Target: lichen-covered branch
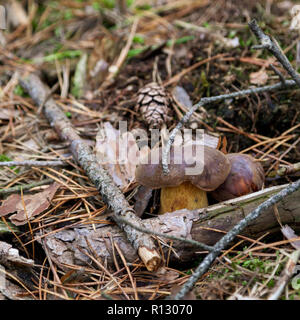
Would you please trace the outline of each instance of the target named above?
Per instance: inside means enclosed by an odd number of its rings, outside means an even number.
[[[0,162],[0,167],[3,166],[15,166],[34,167],[44,167],[63,166],[67,166],[68,164],[67,162],[60,160],[50,160],[46,161],[32,160],[26,160],[22,161],[10,161]]]
[[[227,247],[232,240],[239,234],[252,222],[256,219],[267,209],[286,198],[289,195],[297,191],[300,187],[300,178],[299,180],[289,185],[281,191],[262,203],[254,210],[237,224],[223,237],[214,245],[214,251],[210,252],[198,266],[193,274],[174,298],[176,300],[180,300],[192,289],[194,285],[201,276],[208,270],[210,266],[223,249]]]
[[[275,39],[272,39],[261,30],[257,23],[255,19],[253,19],[249,24],[250,29],[251,29],[254,34],[258,39],[260,41],[260,45],[253,46],[254,49],[266,49],[270,51],[277,59],[287,71],[297,84],[300,88],[300,78],[299,74],[295,71],[288,59],[277,44]]]
[[[258,206],[270,197],[287,186],[277,186],[208,207],[208,208],[191,211],[185,209],[144,220],[144,228],[151,234],[156,235],[162,239],[172,239],[172,249],[170,253],[170,246],[161,244],[164,255],[168,257],[170,263],[189,262],[198,257],[201,250],[211,251],[214,244]],[[107,262],[107,266],[114,267],[113,242],[116,242],[121,249],[128,263],[134,262],[137,257],[136,253],[124,235],[117,226],[110,225],[106,226],[102,225],[95,230],[90,227],[83,227],[58,231],[47,235],[44,242],[48,247],[51,257],[60,267],[64,264],[73,265],[84,265],[90,262],[87,256],[81,253],[87,250],[87,243],[82,235],[86,237],[100,259]],[[240,236],[259,237],[267,232],[272,233],[280,231],[280,226],[271,206],[243,230]],[[300,226],[300,211],[300,190],[288,196],[277,205],[281,223],[290,225],[296,231]],[[129,224],[135,226],[134,221]]]
[[[242,97],[251,94],[255,94],[270,91],[275,91],[282,88],[291,87],[295,86],[296,82],[292,80],[287,80],[287,81],[274,84],[257,88],[252,88],[231,93],[207,98],[203,98],[188,111],[172,131],[162,153],[162,165],[164,174],[169,174],[168,163],[168,156],[172,145],[178,132],[182,128],[184,124],[188,122],[193,113],[199,109],[202,106],[232,98]]]
[[[287,175],[293,174],[300,171],[300,162],[297,163],[293,164],[292,164],[288,166],[283,166],[281,167],[277,170],[271,171],[268,175],[268,177],[273,178],[281,177]]]
[[[50,96],[47,100],[49,93],[49,88],[43,84],[39,77],[33,74],[20,79],[20,83],[25,90],[29,93],[32,98],[39,107],[43,104],[43,110],[46,117],[52,126],[63,140],[69,142],[71,151],[74,158],[84,170],[90,179],[101,193],[103,199],[112,210],[115,215],[119,215],[143,227],[143,223],[141,219],[137,217],[121,191],[114,183],[109,175],[97,160],[91,148],[79,136],[69,120]],[[157,251],[151,236],[138,231],[127,225],[117,221],[118,225],[126,234],[129,241],[137,251],[149,271],[156,270],[159,266],[161,262],[161,258]]]
[[[179,292],[175,295],[174,299],[179,300],[183,298],[193,287],[197,280],[205,273],[216,258],[225,247],[241,232],[253,221],[256,219],[268,208],[282,200],[287,196],[300,188],[300,178],[299,180],[289,185],[284,189],[264,202],[260,205],[231,229],[229,232],[214,245],[214,250],[208,254]],[[266,48],[272,53],[283,66],[291,76],[296,84],[300,87],[300,75],[295,71],[285,55],[277,44],[275,40],[271,40],[271,38],[263,33],[254,19],[249,23],[249,27],[261,43],[256,49]],[[284,86],[288,83],[281,81],[281,85]]]

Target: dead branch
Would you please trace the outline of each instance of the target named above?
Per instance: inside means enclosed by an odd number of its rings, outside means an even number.
[[[143,226],[143,223],[140,218],[136,216],[133,210],[129,205],[124,195],[114,183],[104,168],[98,162],[91,148],[82,140],[73,127],[71,123],[55,102],[49,95],[49,88],[44,85],[38,76],[31,74],[20,79],[21,86],[27,91],[38,106],[43,105],[43,110],[46,117],[63,141],[69,142],[71,151],[74,158],[84,170],[90,179],[101,193],[103,199],[108,205],[116,216],[120,215],[138,225]],[[137,251],[139,256],[145,264],[148,270],[152,271],[157,269],[161,261],[160,257],[156,250],[154,243],[150,236],[142,233],[123,223],[118,223],[119,227],[125,232],[129,241]]]
[[[289,185],[284,189],[264,202],[260,205],[231,229],[228,233],[215,244],[212,252],[208,254],[202,262],[198,266],[193,274],[173,299],[179,300],[183,298],[193,287],[196,282],[208,269],[219,254],[236,236],[246,228],[248,224],[258,218],[266,209],[280,201],[288,195],[297,191],[300,187],[300,180],[299,180]],[[275,40],[273,41],[260,29],[255,20],[252,20],[249,24],[250,28],[262,44],[260,46],[256,46],[256,48],[267,48],[278,60],[293,78],[295,83],[300,87],[300,77],[290,64],[287,58],[277,44]],[[177,125],[171,134],[165,149],[162,155],[163,169],[164,173],[168,174],[167,158],[170,150],[171,145],[174,140],[175,136],[174,136],[172,141],[171,137],[178,125]],[[207,101],[207,99],[212,99],[217,97],[210,98],[205,98],[201,99],[196,109],[192,108],[190,110],[182,119],[183,120],[192,110],[193,112],[201,105],[201,101]],[[287,83],[281,81],[281,85],[286,87]],[[242,92],[240,90],[237,94]]]
[[[52,181],[53,183],[53,179],[50,178],[40,181],[27,184],[18,185],[13,187],[7,188],[1,188],[0,191],[0,195],[2,195],[19,192],[20,191],[26,191],[36,187],[43,186],[51,183]]]
[[[154,218],[144,220],[144,227],[150,231],[155,229],[155,234],[161,234],[160,238],[173,236],[172,249],[170,256],[170,262],[187,262],[199,255],[199,246],[191,241],[184,241],[184,239],[194,240],[209,246],[213,245],[237,224],[250,214],[254,209],[263,204],[271,195],[278,195],[280,191],[285,190],[286,185],[267,189],[205,208],[192,211],[182,210],[158,216]],[[108,266],[114,267],[114,258],[111,238],[119,246],[128,262],[134,262],[137,256],[123,233],[115,226],[102,226],[95,230],[86,227],[63,230],[45,237],[45,243],[50,249],[51,258],[60,266],[67,264],[72,265],[76,264],[84,265],[92,261],[81,252],[88,250],[83,234],[93,248],[99,259],[107,262]],[[262,211],[260,216],[238,233],[248,237],[258,237],[267,232],[274,233],[281,229],[276,216],[273,212],[273,208],[269,206],[266,210]],[[300,190],[287,196],[277,205],[281,223],[288,224],[295,229],[300,227],[300,205],[299,200]],[[162,244],[163,253],[166,257],[169,253],[170,246]]]
[[[180,292],[173,299],[179,300],[187,294],[192,288],[198,279],[205,273],[216,258],[225,247],[240,233],[252,222],[260,216],[264,211],[280,201],[284,199],[289,195],[297,191],[300,187],[300,179],[294,183],[290,184],[282,190],[268,199],[262,203],[248,215],[243,219],[236,224],[234,226],[229,232],[214,245],[214,250],[206,256],[196,269],[192,276],[189,279],[182,288]]]
[[[286,80],[284,83],[280,82],[275,84],[256,88],[252,88],[231,93],[207,98],[203,98],[196,104],[191,108],[189,110],[181,119],[176,126],[171,132],[168,140],[162,153],[162,162],[163,172],[167,175],[169,171],[168,166],[168,156],[172,145],[178,132],[182,128],[184,124],[188,122],[188,121],[195,111],[197,111],[199,108],[209,104],[222,101],[227,99],[240,97],[245,96],[251,94],[255,94],[264,92],[277,90],[282,88],[293,87],[297,84],[294,80]]]
[[[23,161],[10,161],[0,162],[0,167],[3,166],[15,166],[34,167],[46,167],[61,166],[65,166],[69,165],[64,161],[58,160],[41,161],[31,160],[25,160]]]
[[[266,49],[270,51],[277,59],[287,71],[297,84],[300,88],[300,77],[298,73],[294,70],[288,59],[282,51],[281,49],[274,38],[272,39],[261,30],[257,23],[255,19],[253,19],[249,24],[249,26],[252,32],[253,32],[260,42],[260,45],[253,46],[252,48],[255,49]]]
[[[283,166],[277,170],[271,171],[268,175],[268,177],[274,178],[281,177],[287,175],[293,174],[300,171],[300,162],[287,166]]]

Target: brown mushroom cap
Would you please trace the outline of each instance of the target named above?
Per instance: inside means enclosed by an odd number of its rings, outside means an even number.
[[[212,194],[215,199],[219,201],[223,201],[231,199],[254,192],[258,191],[263,187],[265,175],[262,165],[249,155],[236,153],[228,154],[227,153],[227,157],[231,164],[231,169],[229,174],[224,183],[217,188]]]
[[[168,175],[163,175],[161,160],[162,148],[151,150],[147,157],[148,158],[142,160],[135,170],[136,181],[142,185],[154,189],[177,186],[186,181],[188,181],[200,189],[207,191],[211,191],[215,189],[224,182],[230,171],[230,162],[223,153],[215,149],[205,146],[197,146],[197,151],[195,144],[181,147],[182,152],[178,152],[178,147],[171,147],[170,154],[169,169],[170,171]],[[186,169],[190,169],[195,168],[195,163],[194,159],[195,155],[201,155],[197,158],[198,166],[202,158],[203,171],[197,174],[187,174]],[[151,155],[156,152],[159,152],[159,163],[155,164],[150,163]],[[147,159],[147,164],[144,164]]]

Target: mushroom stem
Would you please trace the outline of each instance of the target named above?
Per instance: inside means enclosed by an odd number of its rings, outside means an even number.
[[[163,214],[167,212],[171,212],[185,208],[189,210],[193,210],[206,207],[208,206],[208,203],[206,191],[200,189],[195,186],[189,182],[184,182],[178,186],[172,187],[164,187],[161,189],[160,208],[160,214]]]

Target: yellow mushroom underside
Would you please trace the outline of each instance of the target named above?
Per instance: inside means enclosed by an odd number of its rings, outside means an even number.
[[[193,210],[206,207],[208,206],[208,203],[206,191],[199,189],[189,182],[185,182],[175,187],[164,187],[161,189],[160,214],[163,214],[167,212],[172,212],[176,210],[184,209]]]

